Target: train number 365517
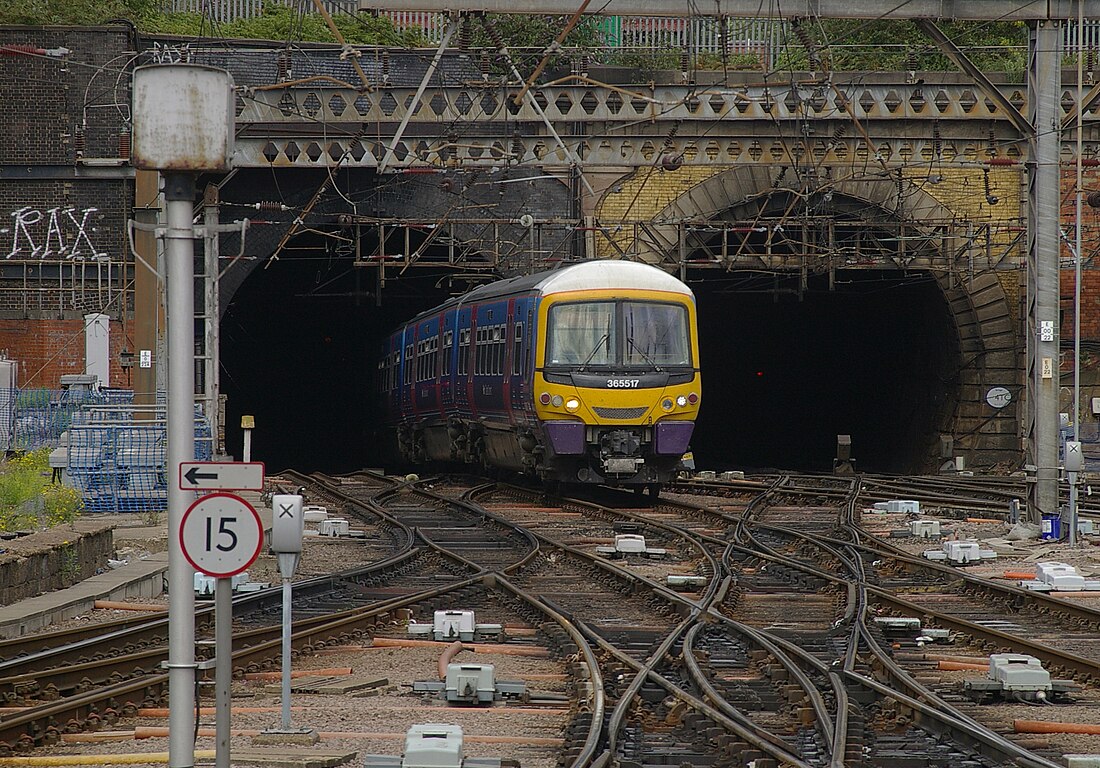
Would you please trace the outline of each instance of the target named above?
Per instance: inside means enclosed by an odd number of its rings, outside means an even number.
[[[620,379],[612,378],[607,380],[607,388],[638,388],[640,381],[639,379]]]

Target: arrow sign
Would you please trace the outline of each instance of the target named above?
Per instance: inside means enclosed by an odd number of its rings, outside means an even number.
[[[179,489],[184,490],[247,490],[262,491],[264,484],[264,464],[260,462],[181,462],[179,466]]]

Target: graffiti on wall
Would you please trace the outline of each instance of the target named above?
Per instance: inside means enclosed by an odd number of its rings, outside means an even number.
[[[154,64],[166,64],[189,63],[191,60],[191,53],[190,44],[186,43],[181,45],[177,44],[154,42],[153,47],[150,52]]]
[[[0,226],[0,253],[5,253],[5,258],[38,259],[62,259],[82,261],[107,259],[108,254],[98,249],[92,238],[97,229],[90,225],[92,215],[99,209],[93,208],[76,209],[71,207],[44,209],[24,207],[10,213],[11,226]]]

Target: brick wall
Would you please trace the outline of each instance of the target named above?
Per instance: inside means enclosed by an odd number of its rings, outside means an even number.
[[[0,27],[0,44],[50,49],[67,48],[71,54],[62,58],[18,55],[0,57],[0,107],[5,118],[0,136],[0,165],[6,166],[0,178],[0,319],[33,321],[68,320],[81,321],[84,314],[100,311],[122,319],[132,308],[132,295],[127,287],[132,269],[125,228],[132,204],[133,188],[125,167],[115,166],[105,170],[78,164],[79,158],[120,158],[120,137],[127,136],[130,94],[128,70],[133,58],[128,26],[108,28]],[[0,331],[0,347],[29,366],[44,358],[37,351],[25,356],[15,345],[14,330],[7,327]]]
[[[78,154],[78,136],[83,132],[84,154],[89,157],[118,157],[119,137],[123,130],[122,116],[129,113],[129,78],[125,72],[129,65],[131,44],[128,27],[108,28],[0,27],[0,45],[27,45],[45,49],[66,48],[72,52],[66,57],[0,56],[0,104],[4,117],[4,129],[0,134],[0,157],[3,163],[71,164]]]
[[[0,352],[19,362],[18,386],[22,388],[60,388],[60,376],[85,373],[85,337],[83,320],[45,320],[27,321],[0,318]],[[123,348],[134,351],[134,343],[126,338],[126,330],[121,322],[112,319],[109,324],[110,337],[111,385],[115,387],[129,387],[129,381],[119,362],[119,354]]]
[[[1100,341],[1100,270],[1092,268],[1083,269],[1081,287],[1081,337],[1083,341]],[[1060,337],[1064,340],[1074,338],[1074,313],[1075,269],[1063,269],[1060,273],[1060,314],[1061,318]]]

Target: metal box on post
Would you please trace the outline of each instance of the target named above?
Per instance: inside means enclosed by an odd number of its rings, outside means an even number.
[[[133,100],[135,113],[140,113],[142,120],[134,120],[131,155],[134,168],[185,173],[230,170],[234,146],[235,117],[233,79],[227,71],[207,66],[187,64],[158,64],[135,68],[133,76]]]

